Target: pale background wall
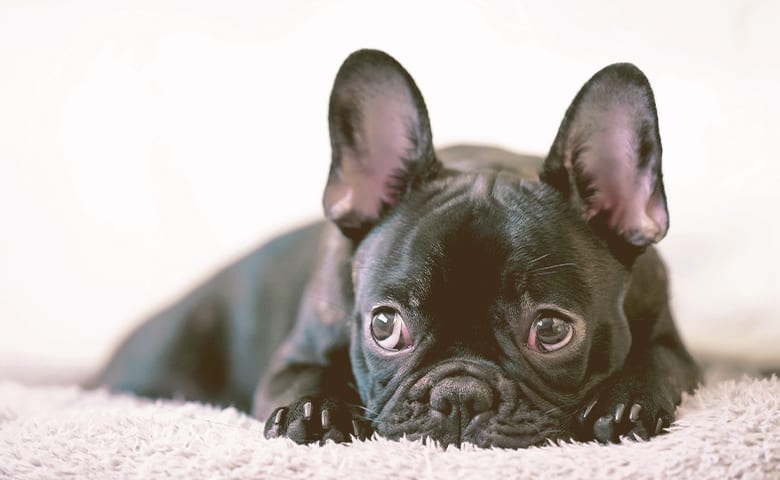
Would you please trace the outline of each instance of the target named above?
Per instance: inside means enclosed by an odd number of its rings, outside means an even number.
[[[352,49],[371,47],[386,49],[412,72],[427,99],[437,144],[477,140],[535,153],[546,153],[566,106],[582,83],[600,67],[616,61],[633,61],[647,73],[655,89],[660,116],[672,230],[662,246],[672,269],[676,310],[684,336],[697,352],[733,355],[767,363],[780,362],[779,244],[777,131],[780,108],[780,1],[504,1],[390,2],[289,0],[285,2],[177,0],[4,0],[0,2],[0,371],[22,366],[88,368],[103,360],[121,336],[148,314],[227,261],[252,248],[273,233],[317,217],[329,156],[326,122],[327,95],[339,64]]]

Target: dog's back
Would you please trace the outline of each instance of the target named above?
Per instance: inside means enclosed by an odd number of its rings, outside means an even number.
[[[147,320],[123,341],[104,370],[88,383],[88,387],[104,386],[113,390],[130,392],[153,398],[181,398],[237,407],[249,412],[259,373],[269,364],[272,353],[291,329],[300,304],[300,296],[311,273],[325,224],[320,222],[277,237],[222,270],[172,304]]]

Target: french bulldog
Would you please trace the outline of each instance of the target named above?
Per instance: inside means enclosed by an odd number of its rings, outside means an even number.
[[[349,440],[376,434],[388,438],[431,439],[442,445],[521,448],[564,439],[609,441],[653,437],[670,425],[682,394],[697,387],[699,370],[678,336],[669,305],[666,269],[653,245],[667,234],[669,219],[661,167],[662,149],[653,92],[644,74],[630,63],[614,64],[599,71],[583,86],[568,109],[545,160],[490,147],[460,146],[434,151],[428,111],[413,78],[394,58],[377,50],[360,50],[348,56],[336,76],[328,106],[332,159],[323,199],[326,221],[304,227],[273,240],[226,269],[141,326],[120,347],[94,384],[153,397],[176,397],[239,407],[265,422],[265,437],[286,437],[300,443]]]

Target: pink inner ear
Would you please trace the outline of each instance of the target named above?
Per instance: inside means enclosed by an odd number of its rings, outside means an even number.
[[[667,215],[658,195],[651,192],[652,184],[651,175],[646,172],[629,182],[621,181],[616,171],[615,175],[608,175],[596,182],[598,191],[591,200],[588,211],[589,218],[602,211],[608,212],[608,224],[616,232],[631,242],[638,245],[644,245],[661,240],[666,233],[668,221]]]
[[[375,196],[379,193],[383,201],[390,203],[397,201],[391,183],[393,176],[405,168],[404,159],[412,153],[413,145],[409,137],[409,127],[417,113],[412,107],[413,101],[407,89],[399,85],[391,89],[393,93],[368,99],[364,112],[365,117],[362,134],[366,135],[363,144],[367,150],[363,156],[369,161],[363,166],[371,168],[368,182],[356,184],[361,193]]]
[[[632,115],[618,107],[614,107],[608,112],[600,112],[599,121],[593,122],[599,130],[591,132],[587,142],[587,146],[576,161],[580,163],[585,173],[591,180],[594,194],[586,200],[586,217],[589,219],[601,212],[607,212],[609,227],[635,245],[646,245],[660,240],[666,233],[668,226],[668,219],[663,198],[655,189],[657,180],[654,170],[657,160],[651,157],[643,170],[636,169],[639,161],[635,158],[638,140],[633,130]]]
[[[354,159],[355,154],[344,152],[342,159],[342,167],[337,173],[338,179],[330,182],[325,191],[325,203],[330,205],[329,212],[330,219],[336,221],[348,219],[353,222],[360,222],[367,219],[372,219],[377,217],[387,193],[376,172],[371,166],[364,166]],[[357,224],[350,226],[357,227]]]
[[[326,203],[330,205],[330,216],[333,221],[344,218],[367,219],[375,219],[379,217],[383,203],[392,204],[397,201],[397,192],[393,191],[392,178],[405,168],[404,161],[414,147],[409,138],[408,126],[413,122],[416,114],[413,105],[411,96],[406,88],[401,84],[383,87],[383,94],[370,95],[365,98],[362,110],[362,120],[354,133],[354,149],[343,149],[337,180],[330,183],[326,191]]]

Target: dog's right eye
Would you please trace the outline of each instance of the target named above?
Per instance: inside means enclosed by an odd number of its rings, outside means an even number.
[[[574,332],[574,328],[568,320],[552,314],[547,314],[539,317],[533,324],[529,333],[527,344],[530,349],[543,353],[557,351],[569,344],[573,337]]]
[[[376,343],[382,348],[389,351],[399,351],[412,346],[411,338],[405,323],[399,312],[389,308],[383,308],[373,313],[371,323],[371,334]]]

